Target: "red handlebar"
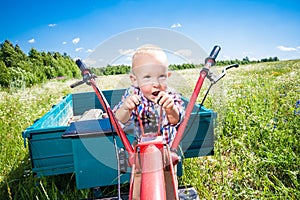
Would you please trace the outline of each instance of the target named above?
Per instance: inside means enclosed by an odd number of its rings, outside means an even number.
[[[81,83],[90,83],[93,88],[100,102],[108,116],[111,122],[113,127],[117,133],[121,140],[130,157],[132,157],[134,153],[134,151],[126,135],[118,122],[115,117],[108,103],[103,94],[99,89],[94,79],[96,77],[91,74],[90,70],[87,69],[81,60],[77,59],[76,62],[77,66],[79,67],[82,72],[83,80],[79,82]],[[80,84],[75,84],[76,86]],[[74,84],[70,86],[74,86]]]
[[[210,55],[210,56],[205,59],[205,65],[202,69],[200,73],[200,75],[197,82],[191,97],[186,109],[185,116],[185,117],[183,121],[180,125],[178,129],[177,133],[171,146],[171,150],[173,151],[177,151],[177,149],[182,138],[186,127],[188,122],[195,103],[197,99],[203,83],[208,73],[209,68],[215,64],[215,60],[218,54],[221,49],[219,46],[215,46],[212,51]]]

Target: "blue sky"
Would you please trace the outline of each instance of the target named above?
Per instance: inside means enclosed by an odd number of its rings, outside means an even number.
[[[242,1],[234,0],[213,1],[193,0],[175,0],[171,1],[161,0],[142,0],[118,1],[82,0],[64,1],[60,0],[44,1],[29,0],[25,1],[9,0],[1,1],[0,24],[0,43],[8,39],[14,44],[18,44],[26,54],[32,47],[40,51],[57,51],[61,53],[66,53],[73,58],[87,58],[99,44],[123,32],[146,27],[153,27],[166,29],[180,33],[190,38],[198,44],[208,53],[215,44],[220,45],[222,49],[219,55],[219,59],[241,59],[247,56],[251,59],[257,59],[278,56],[280,60],[295,59],[300,58],[300,5],[299,0],[246,0]]]

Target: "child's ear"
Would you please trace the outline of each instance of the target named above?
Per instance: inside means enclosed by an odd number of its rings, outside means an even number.
[[[130,74],[130,78],[131,82],[134,87],[138,87],[136,76],[132,74]]]
[[[168,77],[169,77],[173,74],[171,72],[168,72]]]

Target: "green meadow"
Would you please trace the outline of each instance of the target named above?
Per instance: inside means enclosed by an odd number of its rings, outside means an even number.
[[[179,180],[180,186],[192,186],[197,189],[200,199],[299,199],[300,195],[300,75],[300,60],[290,60],[243,65],[238,68],[229,70],[224,78],[214,86],[204,105],[218,113],[215,130],[215,154],[211,156],[189,159],[183,161],[184,174]],[[28,88],[20,88],[0,89],[0,139],[1,143],[0,166],[0,199],[80,199],[93,197],[93,189],[76,190],[74,175],[70,174],[38,178],[34,177],[31,171],[29,149],[24,147],[22,132],[36,120],[45,114],[67,94],[75,92],[92,90],[86,86],[79,87],[73,90],[68,86],[76,80],[53,80]],[[176,74],[185,80],[189,87],[182,86],[181,81],[173,86],[186,96],[190,94],[199,75],[199,69],[176,70]],[[116,75],[114,76],[102,76],[97,79],[100,89],[112,89],[120,87],[126,87],[129,83],[126,75]],[[205,91],[201,91],[199,98],[200,103]],[[107,191],[117,192],[115,188],[109,187]],[[223,67],[216,67],[215,71],[219,72]],[[207,81],[204,85],[204,90],[208,85]],[[176,80],[176,75],[172,78]]]

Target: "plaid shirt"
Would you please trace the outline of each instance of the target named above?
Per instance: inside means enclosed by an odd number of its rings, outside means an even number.
[[[145,134],[150,133],[155,133],[159,130],[162,135],[165,142],[171,144],[177,132],[177,128],[182,121],[184,116],[183,102],[180,95],[176,92],[169,89],[167,91],[169,95],[173,96],[174,101],[175,105],[179,108],[180,119],[177,124],[170,124],[167,118],[166,113],[160,106],[149,100],[143,95],[139,88],[131,86],[125,92],[120,103],[113,108],[114,113],[123,103],[125,99],[129,96],[133,94],[137,94],[141,97],[142,103],[137,106],[137,110],[133,110],[130,118],[127,123],[120,125],[129,126],[133,121],[135,125],[134,128],[135,138],[139,141],[142,131],[141,131],[137,113],[138,110],[139,115],[142,122]],[[158,129],[158,124],[162,125]],[[161,113],[162,117],[160,118]]]

